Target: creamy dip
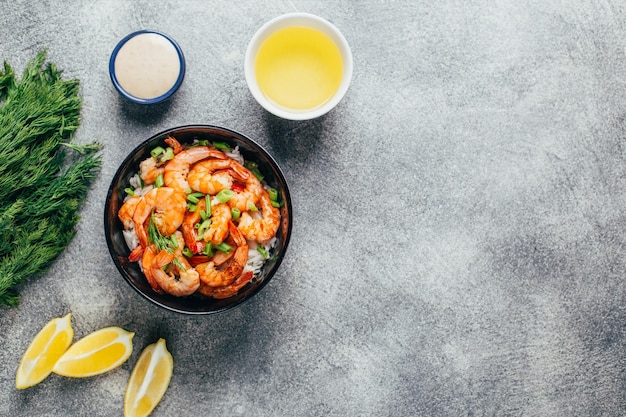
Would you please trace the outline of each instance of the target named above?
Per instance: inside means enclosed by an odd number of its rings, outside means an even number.
[[[128,94],[141,99],[150,99],[158,97],[168,92],[175,84],[181,72],[181,65],[180,58],[175,47],[167,38],[155,33],[141,33],[129,39],[119,50],[115,59],[114,66],[115,75],[119,84]]]

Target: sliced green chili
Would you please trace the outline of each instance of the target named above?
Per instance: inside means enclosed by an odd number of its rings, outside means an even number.
[[[269,196],[271,201],[278,201],[278,191],[274,188],[269,188],[268,191]]]
[[[257,163],[251,161],[247,161],[244,163],[244,167],[251,171],[257,178],[260,181],[264,180],[264,176],[260,173],[259,168]]]
[[[164,184],[163,174],[159,174],[155,180],[154,186],[158,188],[158,187],[162,187]]]
[[[159,146],[158,146],[153,149],[150,151],[151,156],[155,158],[164,153],[165,153],[165,149],[163,147]]]
[[[187,200],[192,203],[194,204],[198,204],[200,199],[198,198],[206,196],[202,193],[200,192],[196,192],[187,195]]]
[[[256,249],[262,255],[264,259],[268,259],[269,258],[269,254],[265,249],[265,248],[259,245]]]
[[[202,253],[207,256],[211,257],[215,255],[214,254],[213,248],[211,242],[207,242],[204,247]]]
[[[227,143],[223,142],[214,142],[212,143],[215,148],[224,151],[231,151],[232,149]]]
[[[221,243],[215,246],[215,249],[219,250],[226,253],[230,252],[233,248],[228,244],[224,242]]]
[[[175,155],[173,149],[170,147],[168,147],[165,151],[163,155],[160,156],[160,161],[163,162],[173,159]]]
[[[207,216],[207,217],[211,217],[212,214],[211,199],[209,195],[206,195],[205,198],[205,207],[206,205],[205,212]]]
[[[205,220],[201,223],[197,224],[196,226],[198,230],[198,235],[197,239],[199,240],[203,238],[205,234],[211,225],[211,221],[212,220],[209,219]]]
[[[228,189],[223,189],[225,190],[222,190],[215,196],[217,200],[221,203],[225,203],[232,198],[235,194],[232,190]]]

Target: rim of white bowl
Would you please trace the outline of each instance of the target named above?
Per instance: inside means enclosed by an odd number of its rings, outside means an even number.
[[[295,120],[310,120],[321,116],[329,112],[343,99],[349,88],[352,79],[353,69],[353,61],[351,49],[345,37],[339,29],[327,20],[314,14],[299,12],[282,14],[270,20],[261,26],[252,37],[247,48],[244,61],[244,71],[247,84],[250,91],[258,103],[269,112],[284,119]],[[342,57],[344,68],[342,80],[338,90],[332,98],[324,104],[313,109],[297,111],[284,108],[275,104],[266,98],[259,88],[254,72],[255,59],[260,46],[270,35],[279,30],[291,26],[305,26],[319,30],[331,38],[338,47]]]

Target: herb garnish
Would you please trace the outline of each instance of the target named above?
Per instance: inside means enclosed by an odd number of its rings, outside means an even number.
[[[90,185],[95,178],[102,161],[95,153],[101,146],[95,143],[80,145],[71,142],[74,132],[78,129],[82,100],[79,94],[79,80],[62,80],[61,73],[51,62],[44,67],[46,52],[42,51],[27,65],[20,83],[16,78],[14,71],[6,61],[0,71],[0,305],[17,305],[19,300],[16,286],[28,278],[46,271],[54,260],[67,246],[76,233],[75,227],[80,218],[78,212],[85,201]]]

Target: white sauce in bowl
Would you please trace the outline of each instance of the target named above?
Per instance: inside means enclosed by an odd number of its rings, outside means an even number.
[[[117,53],[114,64],[115,75],[121,88],[131,95],[141,99],[152,99],[167,93],[176,83],[181,71],[181,61],[176,49],[168,39],[156,33],[141,33],[131,38],[123,44]]]

